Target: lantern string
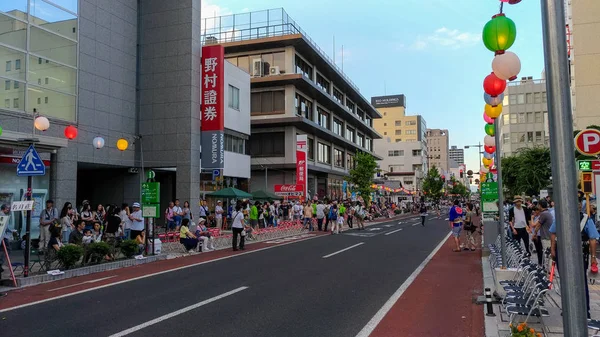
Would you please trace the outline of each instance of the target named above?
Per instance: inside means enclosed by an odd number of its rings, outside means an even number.
[[[502,1],[500,1],[500,9],[499,13],[502,14],[503,12],[503,6],[504,2]]]

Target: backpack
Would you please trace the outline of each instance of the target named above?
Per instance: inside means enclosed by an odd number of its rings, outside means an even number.
[[[329,219],[332,220],[337,220],[337,211],[334,207],[330,207],[329,215]]]

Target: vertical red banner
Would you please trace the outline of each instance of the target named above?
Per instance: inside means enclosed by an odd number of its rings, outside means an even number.
[[[307,151],[308,141],[306,135],[297,135],[296,164],[296,173],[297,175],[296,180],[296,184],[303,186],[303,198],[307,197],[308,178],[307,175]]]
[[[202,48],[202,77],[201,84],[202,88],[201,97],[201,116],[202,118],[201,131],[215,131],[224,129],[224,49],[222,45],[211,45]]]

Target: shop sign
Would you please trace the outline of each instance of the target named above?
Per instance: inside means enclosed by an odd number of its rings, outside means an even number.
[[[224,62],[224,49],[222,45],[215,45],[202,47],[202,52],[201,67],[202,71],[201,110],[201,141],[203,153],[201,162],[202,168],[209,169],[216,169],[224,167]]]
[[[306,135],[297,135],[296,163],[296,175],[297,173],[296,181],[298,185],[303,187],[301,196],[306,196],[307,176],[307,149],[308,141]]]
[[[276,195],[283,196],[303,196],[304,190],[305,190],[304,185],[296,184],[284,184],[280,185],[274,185],[274,192]]]
[[[32,200],[28,201],[18,201],[12,202],[11,207],[11,211],[15,212],[22,211],[31,211],[33,208],[34,202],[35,201]]]
[[[160,183],[154,182],[148,182],[142,184],[142,203],[145,204],[149,204],[160,203]]]

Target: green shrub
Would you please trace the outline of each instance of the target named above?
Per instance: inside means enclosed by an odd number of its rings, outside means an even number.
[[[380,216],[380,214],[378,213],[374,213],[374,218],[379,218]]]
[[[397,207],[394,211],[395,214],[398,215],[402,213],[403,212],[399,209]]]
[[[138,252],[139,248],[137,241],[133,240],[126,240],[122,242],[121,241],[120,247],[121,253],[128,258],[130,258],[134,256]]]
[[[99,263],[103,261],[104,257],[110,253],[111,248],[109,244],[105,242],[93,242],[87,247],[87,251],[89,255],[91,263]]]
[[[57,257],[61,264],[65,269],[69,269],[75,266],[78,262],[84,253],[84,249],[80,246],[72,245],[66,245],[61,248],[57,253]]]

